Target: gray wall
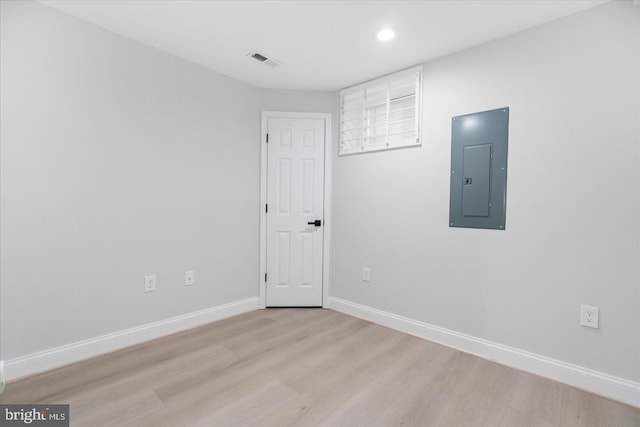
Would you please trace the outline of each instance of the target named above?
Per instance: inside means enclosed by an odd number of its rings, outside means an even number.
[[[262,109],[332,112],[334,93],[267,90],[256,88],[130,40],[37,3],[1,1],[1,136],[0,359],[9,359],[258,295],[259,237],[260,115]],[[143,275],[157,274],[157,292],[143,294]],[[183,287],[183,272],[196,270],[196,286]]]
[[[334,164],[333,296],[403,316],[636,381],[640,380],[639,173],[639,56],[638,17],[630,2],[615,2],[502,39],[424,65],[423,147],[337,158]],[[451,116],[510,106],[509,166],[506,231],[448,228]],[[601,307],[601,329],[591,331],[578,325],[580,304]],[[361,267],[371,267],[371,284],[361,281]]]
[[[461,332],[635,380],[639,380],[640,244],[639,157],[640,110],[638,20],[629,3],[616,2],[425,65],[423,147],[335,159],[333,289],[335,296]],[[260,110],[336,112],[335,94],[257,89],[144,46],[33,2],[2,2],[0,33],[0,198],[0,358],[7,359],[257,295]],[[450,116],[504,106],[511,106],[507,232],[447,228]],[[601,330],[587,330],[577,325],[580,303],[601,307]],[[144,295],[142,276],[153,273],[158,276],[158,292]],[[196,269],[196,287],[182,287],[183,271]],[[373,281],[368,286],[359,281],[361,266],[371,267]]]
[[[0,358],[7,359],[258,295],[259,143],[261,105],[283,106],[277,90],[268,93],[129,40],[36,3],[3,1],[1,29],[1,214]],[[327,97],[329,111],[333,94],[285,92],[282,97],[300,100],[289,108],[317,107]],[[143,294],[143,275],[157,274],[157,292]],[[197,285],[184,288],[183,272],[195,269]]]
[[[332,92],[314,91],[283,90],[275,89],[261,89],[260,109],[264,111],[304,112],[325,113],[334,113],[336,108],[337,94]],[[335,122],[333,126],[339,126]]]

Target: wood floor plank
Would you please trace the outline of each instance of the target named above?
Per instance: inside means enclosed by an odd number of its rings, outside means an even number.
[[[136,425],[138,419],[149,413],[153,412],[163,407],[163,403],[150,388],[129,393],[109,396],[108,398],[93,401],[89,407],[85,407],[80,411],[76,410],[76,406],[72,404],[70,417],[74,426],[112,426],[116,427],[121,426]]]
[[[314,353],[315,340],[331,334],[333,329],[339,326],[331,317],[327,317],[300,329],[302,332],[312,334],[313,339],[302,339],[298,336],[293,337],[282,334],[282,340],[276,345],[267,346],[262,343],[255,345],[262,350],[260,352],[253,350],[246,353],[233,352],[237,360],[216,378],[216,384],[221,388],[227,382],[233,384],[238,378],[239,374],[246,377],[257,376],[264,374],[268,377],[280,365],[287,366],[289,359],[294,358],[297,354],[307,352]],[[186,372],[183,377],[177,377],[167,378],[167,382],[159,382],[154,389],[163,400],[168,401],[182,398],[180,390],[187,390],[190,394],[197,393],[198,384],[193,383],[198,380],[192,377],[205,379],[201,372],[197,372],[197,366],[195,372]],[[345,322],[343,326],[348,327],[354,322]],[[210,385],[202,384],[203,388],[210,389]],[[252,341],[261,341],[255,337]],[[226,346],[228,342],[223,342]]]
[[[85,378],[85,373],[84,366],[80,363],[75,363],[16,381],[10,382],[2,394],[0,394],[0,404],[11,404],[34,403],[54,403],[52,397],[58,394],[66,392],[70,393],[74,393],[81,379]]]
[[[629,426],[640,426],[640,410],[631,407],[566,385],[562,385],[562,409],[560,417],[559,425],[569,425],[579,427],[614,426],[626,427]]]
[[[500,427],[512,427],[516,426],[521,427],[551,427],[558,424],[550,423],[543,419],[537,417],[534,412],[528,411],[522,411],[512,407],[508,407],[500,423]]]
[[[413,342],[415,338],[391,333],[385,328],[374,325],[369,325],[360,329],[357,334],[341,341],[343,345],[339,346],[331,345],[324,348],[307,361],[305,369],[283,371],[280,377],[283,382],[298,391],[300,396],[265,420],[266,425],[283,426],[316,425],[342,404],[364,388],[393,364],[393,357],[399,349],[405,346],[403,342]],[[361,342],[370,340],[377,336],[377,346],[361,346]]]
[[[559,421],[561,403],[562,389],[561,384],[539,377],[522,372],[518,372],[513,394],[509,405],[521,413],[533,413],[537,419],[543,420],[552,425],[557,425]]]
[[[256,388],[278,379],[277,373],[292,368],[291,360],[308,357],[317,352],[317,339],[341,328],[341,324],[348,328],[355,324],[359,324],[363,321],[342,316],[330,316],[305,323],[296,334],[283,333],[284,340],[278,346],[268,345],[266,350],[258,356],[253,351],[239,356],[238,362],[231,365],[224,371],[206,381],[192,386],[181,392],[176,393],[173,386],[155,388],[167,406],[161,411],[144,418],[141,425],[176,425],[182,423],[186,418],[196,420],[202,419],[236,399],[240,398]],[[314,319],[317,313],[309,317]],[[304,335],[308,338],[301,339]]]
[[[298,394],[293,390],[277,381],[273,381],[241,398],[226,405],[221,408],[213,414],[199,421],[194,425],[204,427],[217,426],[240,427],[258,423],[267,415],[276,410],[285,403],[294,398]]]
[[[114,381],[101,381],[89,386],[83,386],[71,394],[53,396],[56,402],[72,404],[75,414],[81,414],[92,411],[93,402],[108,401],[133,393],[153,390],[153,386],[163,377],[180,377],[187,366],[201,366],[212,372],[221,371],[235,360],[234,355],[223,346],[209,346],[197,351],[150,366],[146,369],[133,373],[126,377],[114,376]],[[157,397],[154,391],[153,395]]]
[[[452,349],[453,353],[434,376],[430,378],[429,384],[416,394],[411,405],[405,411],[402,418],[398,420],[398,425],[413,426],[429,426],[444,425],[441,421],[446,415],[460,394],[460,389],[481,362],[479,358]]]
[[[544,427],[603,426],[640,427],[640,410],[546,379],[513,369],[331,310],[286,308],[255,311],[144,343],[10,383],[0,397],[0,403],[70,403],[72,426],[247,426],[416,426],[531,426]]]
[[[480,360],[473,370],[469,374],[467,379],[463,381],[456,396],[453,400],[446,413],[440,421],[443,425],[455,425],[478,426],[499,425],[508,405],[514,389],[517,371],[513,369],[485,360]]]
[[[364,387],[354,396],[342,405],[320,424],[325,427],[334,426],[349,426],[354,425],[381,426],[398,425],[407,409],[412,405],[414,398],[424,387],[428,386],[430,379],[451,356],[452,352],[438,346],[427,346],[425,341],[414,338],[404,346],[397,346],[388,356],[390,362],[382,373]]]

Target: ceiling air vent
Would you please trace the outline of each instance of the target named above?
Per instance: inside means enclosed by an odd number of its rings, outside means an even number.
[[[281,64],[282,62],[272,57],[270,58],[263,54],[256,51],[253,51],[246,55],[264,64],[268,65],[272,67],[275,67]]]

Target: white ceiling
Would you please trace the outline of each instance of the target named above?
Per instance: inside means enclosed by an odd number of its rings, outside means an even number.
[[[133,39],[259,87],[291,89],[336,90],[532,27],[606,2],[606,0],[551,0],[389,1],[268,1],[144,0],[115,1],[109,0],[40,0],[45,4]],[[282,61],[282,65],[272,68],[247,56],[253,49]],[[385,25],[392,25],[398,33],[394,40],[384,43],[376,39],[376,32]]]

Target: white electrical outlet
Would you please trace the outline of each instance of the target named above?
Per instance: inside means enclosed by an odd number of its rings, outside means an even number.
[[[184,274],[184,285],[187,286],[194,285],[195,283],[195,271],[186,271]]]
[[[5,378],[4,361],[0,360],[0,392],[1,394],[4,390],[6,381]]]
[[[364,267],[362,269],[362,281],[366,282],[370,282],[371,280],[371,275],[370,268]]]
[[[599,308],[590,306],[582,305],[580,311],[580,324],[587,327],[594,328],[599,328]]]
[[[144,292],[152,292],[156,290],[156,276],[154,275],[146,275],[144,278]]]

